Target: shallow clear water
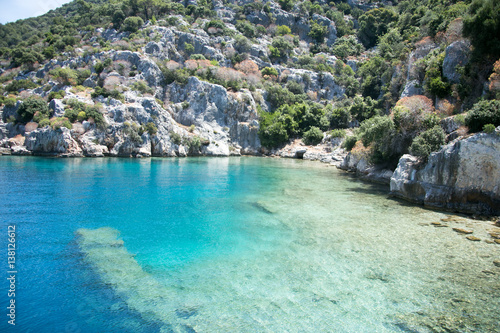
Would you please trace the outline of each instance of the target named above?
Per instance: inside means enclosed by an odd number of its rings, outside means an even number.
[[[361,182],[331,167],[312,162],[255,158],[123,159],[51,159],[24,157],[1,157],[0,162],[0,210],[3,236],[0,232],[0,247],[7,249],[7,225],[16,224],[18,252],[17,256],[16,329],[7,324],[6,313],[1,315],[0,331],[39,332],[446,332],[499,332],[500,298],[500,270],[492,261],[500,259],[500,245],[485,243],[494,227],[489,223],[460,218],[441,223],[449,227],[435,227],[430,224],[446,218],[448,214],[428,210],[388,198],[386,187]],[[470,228],[482,242],[470,242],[451,227]],[[3,308],[8,301],[6,293],[0,290]],[[7,280],[2,280],[1,289],[8,291]]]

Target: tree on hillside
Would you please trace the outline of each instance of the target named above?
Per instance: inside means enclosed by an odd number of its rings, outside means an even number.
[[[378,37],[379,37],[387,33],[389,23],[397,20],[397,14],[390,10],[385,8],[377,8],[369,11],[359,17],[359,27],[358,36],[360,40],[366,48],[370,48],[376,45]]]
[[[475,50],[476,54],[484,54],[489,55],[496,59],[500,56],[500,1],[496,0],[474,0],[469,8],[469,16],[464,19],[463,33],[465,37],[470,38]]]

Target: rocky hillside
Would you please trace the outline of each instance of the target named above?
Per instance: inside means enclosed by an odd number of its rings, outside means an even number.
[[[211,0],[162,1],[154,0],[77,0],[42,16],[0,26],[0,145],[2,154],[46,154],[64,156],[163,156],[264,154],[317,159],[344,165],[346,169],[382,170],[378,175],[387,181],[403,155],[409,153],[422,164],[444,144],[481,131],[492,133],[500,123],[500,3],[493,0],[456,1],[452,0],[386,1],[321,1],[281,0],[275,1]],[[351,154],[343,161],[340,147]]]

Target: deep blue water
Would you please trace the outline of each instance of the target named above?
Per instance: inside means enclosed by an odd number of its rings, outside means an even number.
[[[1,157],[0,162],[0,207],[1,219],[0,248],[7,249],[7,225],[15,225],[17,238],[16,329],[7,324],[6,309],[0,317],[0,331],[39,332],[231,332],[354,332],[427,331],[424,324],[412,318],[414,313],[429,313],[428,321],[435,323],[430,313],[439,312],[458,319],[463,314],[447,303],[454,292],[465,298],[476,295],[492,309],[478,311],[479,324],[467,323],[465,332],[475,327],[491,329],[491,319],[498,315],[498,280],[489,276],[482,280],[491,293],[481,299],[481,286],[471,290],[466,284],[477,271],[469,272],[442,287],[438,282],[464,265],[488,265],[499,250],[486,244],[474,245],[436,228],[421,226],[446,215],[388,199],[384,187],[361,183],[331,168],[299,161],[251,158],[127,159],[57,159],[26,157]],[[111,246],[109,265],[95,260],[79,245],[76,233],[81,228],[94,230],[103,227],[117,229],[130,257],[120,261]],[[146,278],[159,283],[149,296],[138,290],[123,290],[126,285],[113,271],[117,261],[125,265],[137,262]],[[0,288],[3,309],[7,303],[8,283],[4,278]],[[138,304],[134,294],[138,292],[145,304]],[[152,295],[175,295],[158,300]],[[147,313],[152,303],[159,311]],[[7,259],[3,254],[1,267],[6,267]],[[466,250],[477,257],[461,256]]]

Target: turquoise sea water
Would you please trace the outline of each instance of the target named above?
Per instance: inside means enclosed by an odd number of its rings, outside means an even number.
[[[1,157],[0,162],[0,208],[1,218],[0,247],[6,249],[2,258],[3,276],[7,276],[7,225],[17,225],[16,328],[7,323],[8,282],[4,278],[0,288],[3,312],[0,318],[0,332],[364,332],[500,332],[500,270],[492,261],[500,259],[500,245],[485,243],[493,226],[489,223],[460,218],[440,223],[449,227],[435,227],[430,224],[447,218],[448,214],[428,210],[388,198],[386,187],[363,183],[331,167],[312,162],[257,158],[120,159],[54,159],[23,157]],[[470,229],[482,242],[473,242],[451,230],[453,226]]]

